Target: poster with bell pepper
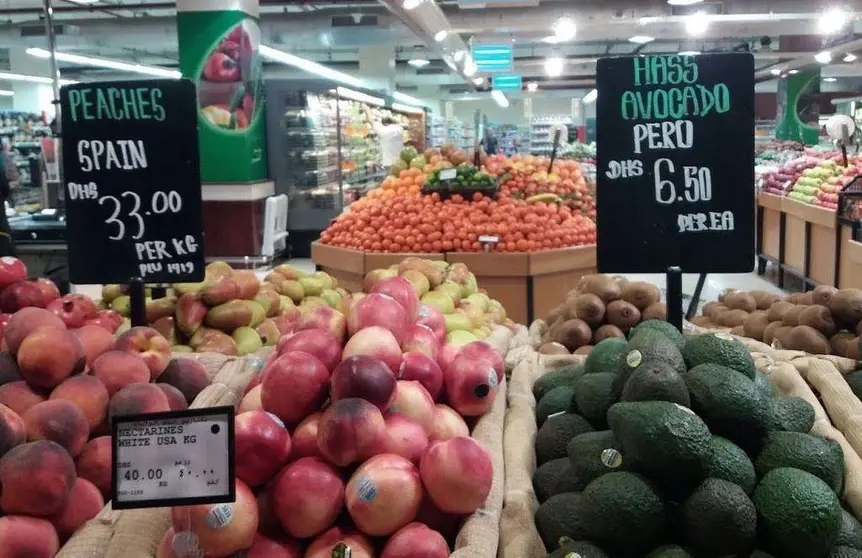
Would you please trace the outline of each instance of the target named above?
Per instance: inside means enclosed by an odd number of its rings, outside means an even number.
[[[259,53],[260,37],[259,20],[248,13],[238,10],[185,11],[178,2],[178,25],[181,72],[197,84],[199,111],[199,131],[201,155],[201,174],[203,183],[249,182],[266,179],[267,171],[263,101],[262,59]]]

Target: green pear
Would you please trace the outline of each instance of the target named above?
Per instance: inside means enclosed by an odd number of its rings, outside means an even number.
[[[108,303],[123,295],[127,293],[127,288],[123,285],[110,284],[102,286],[101,294],[102,300]]]
[[[205,283],[203,282],[199,282],[197,283],[176,283],[172,285],[173,290],[180,296],[184,294],[193,293],[197,293],[204,289]]]
[[[318,296],[307,296],[299,303],[299,308],[309,308],[315,306],[322,305],[329,306],[329,304],[322,298]]]
[[[252,301],[238,300],[239,299],[226,302],[211,309],[208,313],[206,319],[206,323],[209,327],[229,333],[240,327],[252,325],[253,320],[255,316],[255,305],[259,311],[261,317],[258,323],[266,316],[261,305]]]
[[[337,287],[334,289],[343,299],[343,297],[348,295],[349,293],[347,290],[341,287]]]
[[[482,313],[483,313],[488,311],[488,305],[490,301],[489,297],[483,293],[476,293],[469,295],[462,300],[462,304],[467,303],[474,305],[480,309]]]
[[[146,308],[145,310],[147,323],[152,323],[161,318],[170,316],[175,313],[177,305],[177,297],[168,296],[163,298],[153,300],[148,298],[146,301]]]
[[[262,348],[263,344],[260,336],[257,331],[256,331],[250,327],[244,326],[234,330],[232,337],[236,344],[239,356],[244,356],[254,353]]]
[[[334,285],[333,278],[328,274],[324,272],[319,271],[312,274],[311,277],[320,280],[322,285],[323,289],[333,289]]]
[[[247,306],[250,308],[252,317],[249,325],[252,327],[256,327],[262,323],[267,317],[267,313],[263,306],[259,303],[255,301],[246,301]]]
[[[283,314],[289,312],[291,308],[295,308],[296,306],[293,300],[289,297],[284,295],[280,295],[280,314]]]
[[[444,260],[431,260],[432,265],[433,265],[438,268],[438,270],[445,273],[451,265],[446,261]]]
[[[303,285],[298,280],[285,280],[280,286],[280,293],[290,298],[293,302],[297,303],[301,302],[306,295]]]
[[[466,330],[456,330],[448,333],[446,337],[446,342],[457,347],[461,347],[479,339],[474,334]]]
[[[430,284],[427,277],[417,270],[410,269],[403,272],[400,276],[409,281],[420,298],[430,290]]]
[[[122,334],[131,329],[131,320],[129,319],[124,319],[124,320],[120,325],[115,332],[115,336],[118,336]]]
[[[131,305],[130,296],[126,295],[121,295],[114,299],[111,303],[111,309],[117,312],[122,316],[129,317],[131,312]]]
[[[394,277],[398,275],[397,270],[389,269],[375,269],[367,272],[363,279],[363,291],[367,293],[371,293],[376,283],[384,279]]]
[[[215,261],[206,265],[205,270],[205,275],[208,277],[214,277],[229,276],[233,274],[233,268],[227,263],[223,261]]]
[[[478,286],[477,281],[474,274],[470,273],[467,278],[461,285],[461,293],[463,297],[466,297],[474,294],[478,292]]]
[[[280,330],[279,330],[277,325],[273,320],[268,318],[261,323],[256,329],[264,346],[275,346],[281,336]]]
[[[445,291],[430,291],[421,297],[421,302],[435,308],[443,314],[449,314],[454,312],[455,307],[452,299]]]
[[[335,290],[329,289],[324,289],[321,293],[320,297],[325,300],[328,305],[335,309],[340,309],[341,296]]]
[[[309,276],[307,275],[309,274],[289,264],[283,264],[274,268],[273,271],[278,274],[289,280],[297,280],[300,278]]]
[[[447,280],[442,283],[436,290],[440,290],[447,293],[453,301],[454,304],[458,304],[462,297],[461,285],[455,282]]]
[[[306,296],[319,296],[325,287],[324,288],[324,283],[321,279],[314,277],[303,277],[298,280],[300,285],[302,285],[304,292]]]
[[[446,324],[447,332],[462,330],[467,331],[473,329],[474,325],[470,317],[463,313],[456,313],[444,314],[444,319]]]
[[[271,300],[260,292],[255,296],[254,301],[261,305],[264,309],[265,314],[268,315],[270,311],[271,305]]]

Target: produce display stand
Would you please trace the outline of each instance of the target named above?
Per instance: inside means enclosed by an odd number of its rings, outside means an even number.
[[[859,287],[862,283],[862,244],[853,240],[853,226],[839,220],[837,211],[806,204],[789,198],[761,192],[757,198],[757,241],[758,273],[762,275],[765,271],[767,261],[777,265],[777,287],[784,288],[785,276],[789,274],[802,280],[806,291],[819,284],[832,285],[839,288]]]
[[[56,556],[60,558],[99,558],[127,556],[153,556],[159,541],[170,526],[170,508],[157,508],[117,511],[108,503],[96,517],[88,522],[68,540]],[[212,383],[196,397],[190,408],[201,408],[223,406],[237,406],[242,399],[247,385],[261,370],[264,358],[272,349],[263,349],[255,356],[239,358],[210,354],[197,356],[212,378]]]
[[[399,262],[409,256],[438,260],[444,259],[451,263],[462,262],[475,274],[478,284],[506,308],[508,316],[517,323],[529,323],[537,316],[546,315],[559,301],[560,294],[575,288],[580,278],[584,275],[596,273],[596,246],[571,247],[530,253],[471,253],[467,252],[396,254],[369,253],[321,244],[319,241],[312,244],[312,259],[318,268],[337,278],[342,285],[349,290],[361,290],[363,276],[373,269],[382,268]]]

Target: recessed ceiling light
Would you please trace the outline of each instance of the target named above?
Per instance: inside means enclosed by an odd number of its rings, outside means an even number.
[[[577,27],[574,21],[568,17],[559,17],[554,23],[551,29],[558,40],[565,42],[572,40],[575,36],[577,31]]]
[[[684,6],[697,4],[702,2],[704,0],[667,0],[667,4],[674,5]]]
[[[831,52],[827,51],[822,51],[815,55],[814,58],[818,63],[823,64],[829,64],[832,60],[832,56]]]
[[[463,70],[464,74],[468,77],[471,77],[475,75],[478,69],[476,64],[471,58],[467,58],[464,63]]]
[[[406,10],[410,10],[414,9],[420,5],[422,1],[423,0],[403,0],[402,5],[402,7]]]
[[[532,82],[528,82],[526,85],[527,89],[529,92],[533,92],[537,91],[538,87],[538,83],[534,81]]]
[[[564,66],[564,62],[563,58],[559,57],[551,57],[545,60],[544,67],[545,71],[548,76],[553,77],[559,77],[563,72]]]
[[[793,69],[788,71],[789,74],[794,75],[799,73],[799,70]]]
[[[472,81],[474,85],[479,86],[483,85],[484,81],[484,78],[480,76],[475,78]]]
[[[636,35],[629,38],[628,41],[633,43],[640,44],[645,44],[651,42],[655,40],[653,36],[640,35]]]
[[[411,58],[407,63],[412,66],[417,68],[421,68],[426,66],[430,64],[429,60],[422,58]]]
[[[700,51],[692,50],[689,51],[683,51],[679,52],[680,57],[681,56],[696,56],[701,54],[702,53]]]
[[[843,59],[843,61],[848,63],[853,62],[857,59],[857,55],[850,53],[848,53]]]
[[[465,54],[466,56],[466,51],[462,49],[455,52],[454,57],[455,62],[459,62],[464,59]]]
[[[541,43],[542,42],[550,44],[557,44],[561,41],[556,36],[552,35],[545,37],[541,39]]]
[[[845,10],[838,8],[833,8],[823,13],[818,21],[818,32],[825,35],[831,35],[839,32],[850,22],[850,14]]]
[[[434,35],[434,40],[437,42],[441,42],[447,38],[449,33],[447,29],[443,29],[439,31]]]
[[[833,77],[827,77],[822,79],[823,82],[836,82],[837,80],[837,78]]]
[[[685,25],[687,33],[692,36],[699,36],[705,33],[709,25],[709,20],[704,12],[700,11],[692,14],[685,18]]]

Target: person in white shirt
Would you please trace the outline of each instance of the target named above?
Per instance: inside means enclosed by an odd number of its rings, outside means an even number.
[[[401,152],[404,147],[404,128],[390,117],[384,117],[379,124],[375,124],[374,128],[379,138],[382,164],[385,166],[389,166],[399,160]]]

